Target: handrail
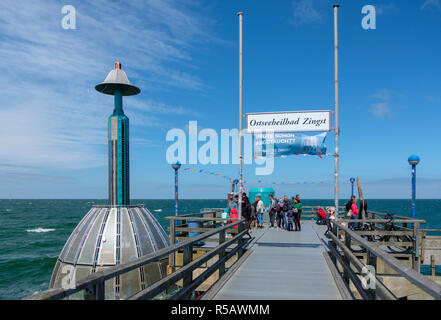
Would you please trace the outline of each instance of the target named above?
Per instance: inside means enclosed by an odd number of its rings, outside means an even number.
[[[387,224],[391,222],[398,223],[407,223],[411,222],[427,223],[427,221],[422,219],[410,219],[412,220],[404,219],[395,219],[391,221],[384,219],[340,219],[337,221],[342,222],[340,221],[347,222],[355,222],[376,223]]]
[[[208,212],[192,213],[188,214],[184,214],[177,216],[172,216],[176,218],[179,217],[186,217],[199,216],[207,214],[207,215],[210,214],[215,214],[219,212],[222,212],[220,211],[206,211]],[[169,219],[172,217],[165,217]]]
[[[148,299],[152,298],[165,289],[163,288],[174,283],[183,277],[183,274],[191,272],[201,265],[217,255],[220,251],[225,249],[235,242],[245,234],[246,234],[247,230],[243,230],[238,236],[227,241],[222,243],[208,253],[179,269],[179,270],[156,282],[149,287],[137,293],[128,299],[132,300],[143,299]]]
[[[358,242],[358,244],[365,248],[368,253],[372,254],[377,258],[379,258],[396,271],[400,275],[436,299],[441,299],[441,285],[420,274],[420,273],[405,265],[393,256],[388,254],[359,235],[347,227],[336,221],[332,221],[333,229],[332,235],[334,247],[333,248],[335,251],[337,245],[342,248],[349,249],[347,243],[345,245],[342,241],[337,241],[339,236],[339,229],[343,230],[346,234],[345,238],[348,242],[352,239]],[[333,252],[335,256],[337,252]]]
[[[216,234],[224,232],[227,230],[244,223],[244,219],[203,233],[195,237],[190,238],[187,240],[174,244],[150,254],[138,258],[126,263],[110,267],[107,269],[96,272],[78,281],[74,288],[66,289],[61,288],[57,289],[50,289],[25,298],[23,300],[36,300],[61,299],[92,286],[97,286],[101,294],[100,298],[104,298],[104,282],[121,274],[126,273],[150,263],[158,261],[182,249],[193,246],[193,244],[199,242]],[[232,239],[238,239],[239,235]]]
[[[115,205],[101,204],[97,204],[92,206],[94,208],[129,208],[137,208],[144,207],[144,204],[140,204],[124,205]]]
[[[371,213],[375,215],[387,216],[389,214],[385,213],[382,213],[374,211],[367,210],[368,214]],[[408,220],[414,220],[413,218],[404,216],[397,215],[393,214],[393,217],[396,218]]]

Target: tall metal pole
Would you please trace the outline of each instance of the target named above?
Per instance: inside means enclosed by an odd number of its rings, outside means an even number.
[[[238,135],[239,141],[239,186],[238,209],[238,216],[240,221],[242,218],[242,205],[241,207],[242,201],[243,183],[242,178],[243,156],[242,133],[242,118],[243,120],[242,105],[243,100],[242,91],[242,83],[243,79],[242,74],[242,31],[243,13],[241,12],[236,13],[239,17],[239,131]]]
[[[351,187],[351,198],[354,194],[354,186],[355,178],[351,177],[350,179]]]
[[[416,155],[412,155],[408,158],[408,162],[411,166],[412,174],[411,185],[412,183],[411,190],[411,210],[412,218],[415,219],[416,217],[416,165],[418,165],[420,161],[420,157]]]
[[[180,169],[181,165],[179,162],[175,162],[177,163],[172,164],[172,168],[174,169],[175,173],[175,215],[177,218],[178,214],[178,170]],[[178,220],[175,219],[174,227],[175,225],[175,228],[178,224]],[[175,230],[175,237],[177,233]]]
[[[412,218],[415,219],[416,217],[416,164],[412,164]]]
[[[178,216],[178,169],[175,169],[175,216]]]
[[[336,212],[338,212],[339,198],[338,191],[339,193],[339,183],[338,185],[339,177],[339,115],[338,111],[339,109],[339,97],[338,66],[338,9],[339,5],[336,4],[333,6],[334,10],[334,74],[335,76],[334,87],[335,100],[334,115],[335,122],[334,120],[335,150],[335,179],[334,196]]]

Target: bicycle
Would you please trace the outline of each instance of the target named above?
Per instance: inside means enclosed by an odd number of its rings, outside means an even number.
[[[366,235],[362,234],[361,237],[370,242],[412,242],[414,241],[413,237],[406,235]],[[398,244],[394,245],[387,245],[387,248],[393,253],[399,254],[403,254],[412,253],[414,247],[410,246],[402,246]],[[391,214],[387,214],[386,217],[388,221],[384,224],[385,226],[384,231],[399,231],[402,229],[394,225],[394,216]],[[362,227],[353,230],[370,231],[374,231],[379,230],[375,227],[375,223],[370,222],[368,223],[361,223]],[[365,248],[361,246],[351,244],[351,250],[356,253],[362,253],[367,252]]]

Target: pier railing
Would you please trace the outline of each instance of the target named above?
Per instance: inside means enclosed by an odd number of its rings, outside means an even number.
[[[390,231],[380,227],[369,230],[351,230],[345,223],[365,223],[378,226],[390,223],[388,219],[376,218],[376,215],[385,216],[384,214],[375,213],[372,219],[341,220],[332,222],[332,232],[328,233],[330,238],[329,245],[331,259],[342,271],[342,277],[348,288],[351,282],[363,299],[381,299],[392,300],[397,298],[390,289],[384,284],[382,276],[376,272],[379,260],[392,269],[395,274],[407,280],[422,291],[436,299],[441,299],[441,285],[419,273],[420,245],[421,235],[420,224],[425,222],[424,220],[410,219],[406,217],[399,217],[392,221],[399,226]],[[391,253],[384,251],[382,247],[395,245],[404,246],[411,246],[412,250],[408,255],[412,256],[414,266],[408,266]],[[387,241],[375,241],[374,235],[388,235],[394,237],[386,238]],[[399,236],[410,236],[412,241],[407,242],[397,241]],[[353,250],[354,245],[361,249],[358,253]],[[359,258],[361,250],[366,259]]]
[[[319,206],[303,206],[303,212],[301,216],[301,219],[313,219],[317,218],[316,210],[317,211],[319,207]],[[345,207],[343,206],[339,206],[338,211],[338,216],[340,217],[344,217],[345,211]],[[326,208],[329,206],[320,206],[320,208],[321,208],[326,211]]]
[[[76,282],[74,288],[49,289],[24,299],[33,300],[45,300],[52,299],[56,300],[66,298],[83,290],[88,299],[104,300],[105,296],[105,282],[111,279],[152,263],[166,258],[175,257],[179,252],[182,257],[182,264],[178,266],[174,265],[171,273],[142,290],[129,297],[129,300],[158,298],[162,295],[167,294],[167,299],[190,299],[194,291],[211,276],[217,271],[220,278],[226,271],[226,262],[236,254],[239,258],[243,253],[246,242],[243,236],[248,232],[244,221],[234,221],[230,224],[216,227],[202,233],[194,237],[186,238],[181,242],[177,242],[172,238],[171,245],[154,253],[135,259],[129,262],[96,272]],[[193,248],[203,241],[216,237],[218,242],[216,246],[207,249],[205,254],[194,257]],[[194,271],[202,266],[204,271],[194,278]],[[192,221],[205,218],[192,216]],[[215,262],[209,265],[207,261],[217,258]],[[227,234],[232,234],[230,239]]]

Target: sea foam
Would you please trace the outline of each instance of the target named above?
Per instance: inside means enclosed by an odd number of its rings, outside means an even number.
[[[27,229],[27,232],[40,233],[44,233],[54,231],[57,229],[47,229],[39,227],[40,228],[32,229]]]

